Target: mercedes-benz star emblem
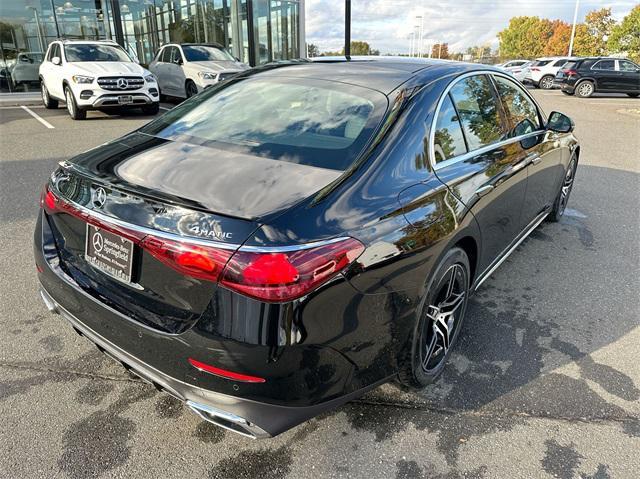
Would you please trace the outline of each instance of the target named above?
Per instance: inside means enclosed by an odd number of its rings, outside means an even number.
[[[100,253],[102,250],[104,245],[104,241],[102,236],[99,232],[95,232],[92,238],[92,244],[95,251],[95,252]]]
[[[103,187],[99,187],[94,190],[93,195],[93,205],[98,208],[100,208],[105,205],[107,194]]]
[[[125,89],[128,87],[128,83],[127,79],[123,78],[119,78],[117,81],[117,87],[121,89]]]

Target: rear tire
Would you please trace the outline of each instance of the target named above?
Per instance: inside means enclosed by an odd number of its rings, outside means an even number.
[[[640,93],[627,93],[628,96],[632,98],[638,98],[636,97],[640,96]]]
[[[539,86],[541,89],[548,90],[552,89],[554,76],[549,75],[544,75],[539,82]]]
[[[141,107],[142,111],[145,115],[157,115],[159,112],[160,108],[160,104],[157,102],[147,105]]]
[[[561,186],[555,201],[551,212],[546,219],[551,222],[559,222],[564,213],[574,184],[576,169],[577,171],[577,158],[574,154],[570,161]]]
[[[189,98],[197,94],[198,90],[196,84],[191,80],[187,80],[185,84],[185,89],[186,97]]]
[[[43,80],[41,80],[41,93],[44,107],[48,109],[57,109],[59,105],[57,100],[51,98]]]
[[[576,86],[575,91],[576,95],[581,98],[590,98],[595,91],[595,87],[592,81],[585,80],[581,82]]]
[[[455,247],[448,252],[440,262],[425,292],[417,311],[418,319],[414,328],[411,343],[400,360],[397,381],[408,388],[420,389],[434,382],[442,372],[451,351],[455,344],[463,323],[469,294],[470,282],[470,264],[466,253],[461,248]]]
[[[86,110],[79,108],[76,102],[73,94],[69,86],[65,86],[64,90],[65,94],[65,100],[67,105],[67,109],[69,114],[72,119],[77,120],[84,120],[86,117]]]

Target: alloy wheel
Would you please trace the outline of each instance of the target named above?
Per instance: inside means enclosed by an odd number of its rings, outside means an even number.
[[[49,101],[49,99],[48,92],[44,83],[45,82],[41,82],[41,93],[43,102],[45,106],[48,105]]]
[[[540,83],[541,87],[544,89],[551,89],[553,81],[551,77],[543,77]]]
[[[421,359],[422,368],[425,372],[430,373],[437,369],[445,359],[455,337],[463,316],[467,293],[467,281],[465,269],[457,262],[446,271],[434,297],[434,304],[430,304],[426,310],[425,329],[423,333],[424,344]]]
[[[583,82],[583,83],[579,85],[578,90],[579,95],[585,97],[586,97],[590,96],[593,92],[593,85],[589,82]]]
[[[573,162],[568,169],[564,179],[563,184],[561,188],[559,210],[560,216],[564,213],[572,188],[574,182],[575,174],[575,162]]]

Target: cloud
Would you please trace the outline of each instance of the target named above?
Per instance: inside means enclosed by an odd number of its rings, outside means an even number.
[[[411,32],[420,22],[417,16],[422,16],[425,45],[432,41],[449,42],[450,51],[461,51],[470,46],[489,44],[493,47],[497,46],[497,33],[506,27],[511,16],[532,15],[572,22],[575,4],[574,0],[440,0],[436,2],[424,0],[352,0],[352,39],[366,41],[374,48],[384,53],[409,53]],[[344,0],[306,0],[306,32],[307,42],[316,44],[323,51],[335,51],[343,48],[344,36]],[[637,4],[636,0],[617,0],[613,1],[591,0],[581,0],[578,18],[581,22],[588,11],[611,6],[615,18],[619,20]]]

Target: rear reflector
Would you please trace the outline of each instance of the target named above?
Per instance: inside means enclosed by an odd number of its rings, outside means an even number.
[[[214,366],[203,363],[192,358],[188,358],[189,363],[195,368],[208,373],[231,380],[250,383],[263,383],[267,381],[264,378],[242,374],[218,368]]]

